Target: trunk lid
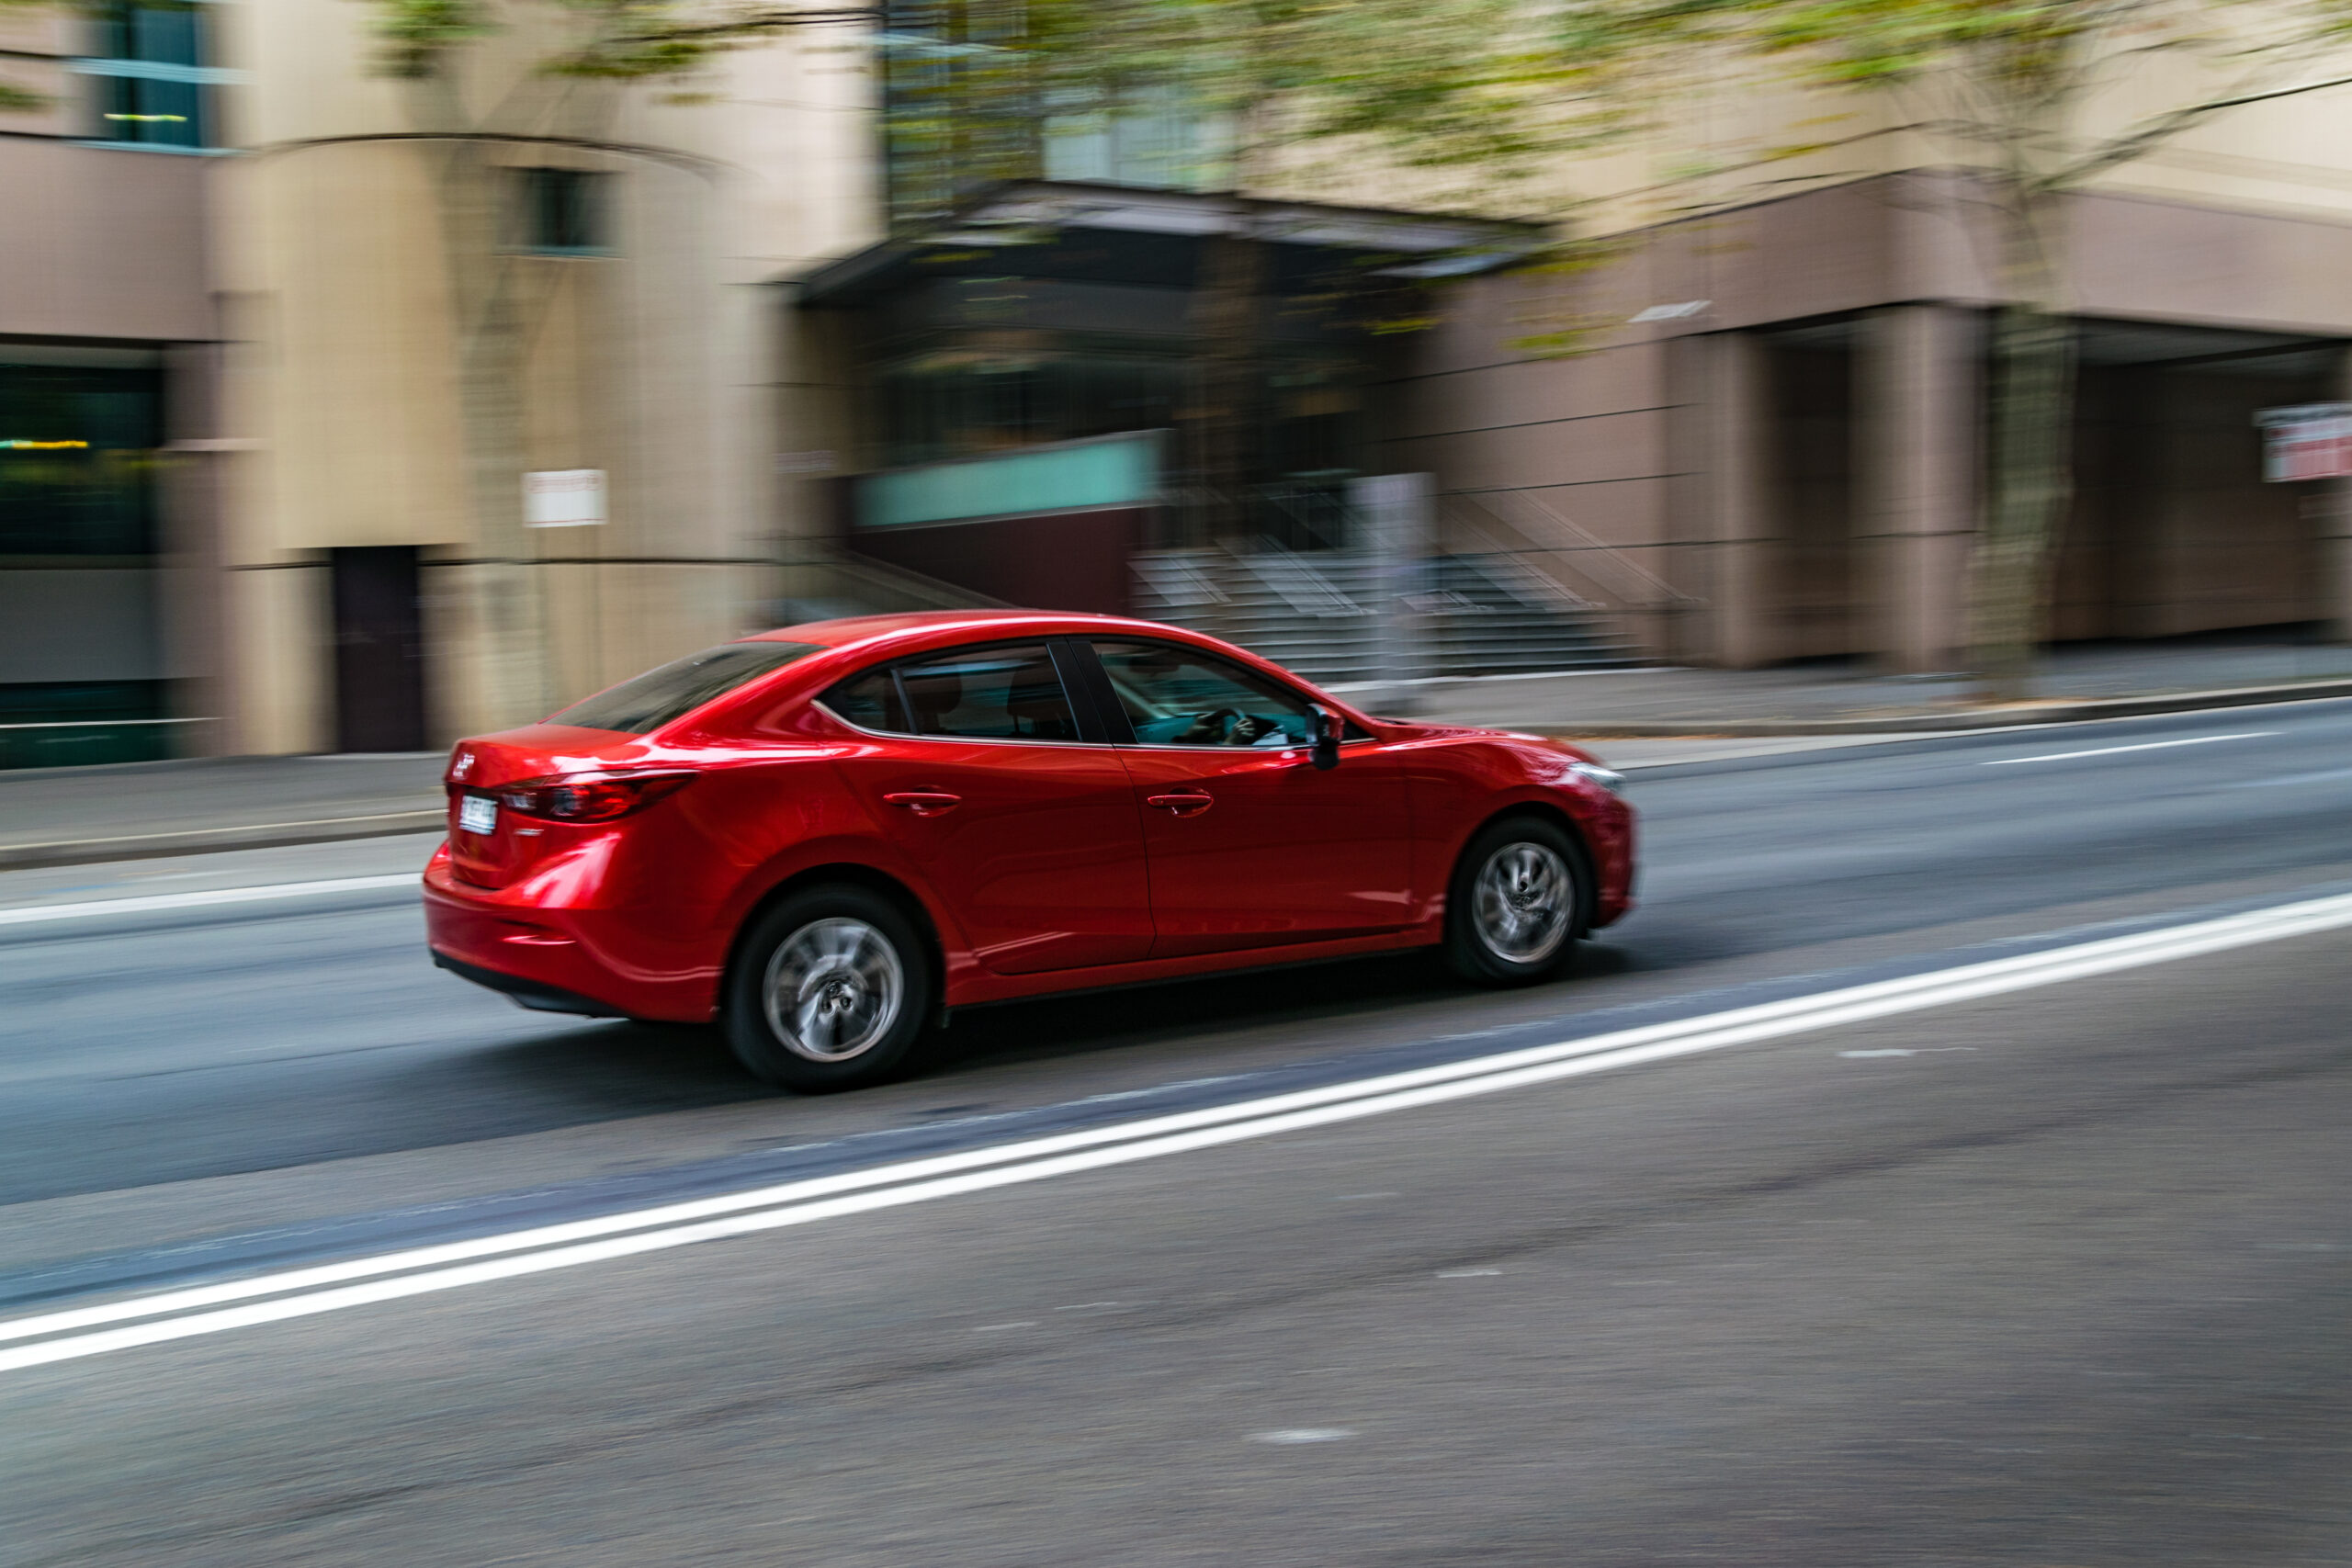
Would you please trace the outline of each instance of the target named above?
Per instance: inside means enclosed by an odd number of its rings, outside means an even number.
[[[542,724],[458,742],[444,778],[448,792],[447,820],[453,873],[463,882],[492,889],[509,886],[577,837],[580,829],[515,816],[497,800],[499,786],[641,761],[647,750],[642,738],[613,731]]]

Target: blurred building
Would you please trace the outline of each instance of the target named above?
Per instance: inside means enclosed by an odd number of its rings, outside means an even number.
[[[1428,473],[1437,495],[1408,550],[1420,673],[1566,668],[1637,655],[1736,667],[1835,656],[1900,672],[1962,667],[1969,558],[1987,461],[1985,366],[1997,248],[1967,169],[1977,149],[1895,119],[1892,102],[1692,76],[1662,141],[1595,155],[1559,175],[1619,248],[1610,263],[1573,277],[1510,272],[1508,239],[1462,221],[1348,207],[1369,192],[1302,186],[1248,206],[1275,250],[1261,325],[1267,378],[1248,528],[1213,541],[1188,520],[1186,455],[1171,447],[1149,516],[1073,491],[1025,497],[1023,475],[1086,471],[1078,459],[1008,455],[1165,424],[1196,386],[1204,341],[1191,315],[1201,242],[1237,205],[1200,197],[1184,120],[1163,105],[1107,126],[964,116],[952,134],[924,133],[923,112],[987,47],[986,7],[912,0],[892,7],[883,239],[801,279],[800,313],[828,322],[831,376],[856,392],[858,467],[837,511],[847,546],[1003,597],[1096,604],[1116,581],[1126,606],[1230,632],[1329,677],[1374,673],[1379,604],[1396,597],[1395,545],[1369,538],[1354,487],[1377,473]],[[2151,638],[2239,629],[2352,637],[2352,526],[2338,481],[2265,482],[2258,414],[2351,397],[2352,96],[2339,90],[2238,110],[2109,171],[2070,202],[2066,240],[2081,346],[2074,501],[2055,569],[2051,631],[2057,639]],[[1346,285],[1411,275],[1417,241],[1467,261],[1419,333],[1351,331]],[[910,515],[899,501],[925,473],[955,479],[965,513]],[[2095,106],[2116,127],[2184,82],[2149,65],[2132,101]],[[1010,187],[958,180],[971,166],[1042,176]],[[1521,344],[1548,336],[1576,352],[1549,358]],[[1823,139],[1835,146],[1792,158],[1768,150]]]
[[[771,621],[792,499],[776,483],[779,428],[822,454],[824,416],[794,409],[774,280],[850,246],[872,227],[864,71],[808,39],[733,55],[686,103],[673,90],[555,77],[537,68],[562,42],[560,10],[511,6],[503,33],[467,49],[455,80],[405,82],[384,75],[366,6],[298,0],[10,15],[0,68],[48,105],[0,119],[0,718],[8,761],[85,761],[176,753],[411,750],[531,717],[639,669]],[[526,475],[590,475],[587,502],[528,525]]]
[[[626,85],[547,75],[563,10],[515,3],[449,79],[387,77],[362,4],[199,3],[20,14],[0,23],[0,75],[49,101],[0,118],[0,766],[208,753],[411,750],[537,716],[647,665],[756,626],[840,610],[1001,600],[1137,611],[1226,630],[1327,677],[1396,672],[1383,604],[1411,601],[1419,672],[1535,670],[1652,657],[1736,665],[1850,654],[1898,670],[1951,669],[1962,644],[1964,571],[1983,473],[1988,245],[1951,151],[1894,134],[1781,170],[1783,196],[1678,222],[1625,197],[1604,209],[1626,243],[1612,264],[1571,280],[1512,274],[1515,226],[1387,208],[1379,190],[1298,188],[1241,205],[1201,191],[1195,125],[1163,103],[1111,124],[981,126],[976,146],[924,137],[907,107],[997,41],[967,34],[985,7],[894,3],[887,25],[797,29],[684,84]],[[2352,154],[2338,94],[2249,110],[2112,173],[2073,204],[2083,352],[2076,500],[2057,575],[2057,637],[2127,637],[2352,622],[2343,513],[2329,482],[2263,483],[2256,412],[2345,397],[2352,291]],[[1212,537],[1180,428],[1208,351],[1196,304],[1204,244],[1242,217],[1271,245],[1247,527]],[[1819,106],[1762,95],[1685,116],[1695,151],[1718,164]],[[1662,152],[1563,171],[1579,188],[1638,190]],[[1436,285],[1432,329],[1395,333],[1389,287]],[[1409,527],[1374,485],[1386,473],[1432,476]],[[1545,359],[1516,344],[1566,324],[1582,353]]]
[[[1441,475],[1449,530],[1495,538],[1620,610],[1622,624],[1648,649],[1680,661],[1740,666],[1849,654],[1897,672],[1965,669],[1967,570],[1988,457],[1985,372],[1996,249],[1963,169],[1911,168],[1846,180],[1711,217],[1636,231],[1623,257],[1547,303],[1595,324],[1591,354],[1538,363],[1495,352],[1530,309],[1526,283],[1477,281],[1393,388],[1383,461]],[[2055,640],[2154,638],[2252,627],[2352,637],[2352,565],[2341,481],[2265,482],[2260,411],[2352,398],[2352,163],[2341,136],[2292,136],[2276,127],[2238,128],[2237,153],[2195,148],[2196,188],[2160,188],[2165,164],[2073,199],[2069,222],[2079,352],[2075,498],[2054,569],[2051,631]],[[2306,131],[2341,125],[2352,104],[2301,108]],[[2256,157],[2284,142],[2307,161]]]

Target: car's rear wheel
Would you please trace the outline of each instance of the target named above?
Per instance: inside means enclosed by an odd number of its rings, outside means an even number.
[[[932,978],[925,948],[912,920],[891,900],[865,887],[834,885],[797,891],[768,910],[747,935],[729,976],[722,1022],[732,1051],[747,1069],[767,1081],[805,1092],[852,1089],[881,1080],[905,1063],[932,1010]]]
[[[1449,886],[1444,949],[1449,964],[1464,979],[1490,986],[1525,985],[1554,976],[1566,965],[1588,919],[1588,881],[1582,851],[1566,829],[1544,818],[1529,815],[1506,818],[1479,831],[1463,852]]]

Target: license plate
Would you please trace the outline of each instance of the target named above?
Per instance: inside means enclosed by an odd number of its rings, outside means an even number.
[[[494,833],[497,825],[498,807],[495,797],[484,795],[466,795],[461,798],[459,808],[459,827],[469,832],[486,835]]]

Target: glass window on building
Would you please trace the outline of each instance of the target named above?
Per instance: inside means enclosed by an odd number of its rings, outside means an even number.
[[[514,231],[518,249],[548,254],[601,254],[611,249],[607,193],[609,175],[564,168],[533,167],[514,170]]]
[[[203,47],[204,6],[199,3],[168,6],[107,3],[93,8],[91,55],[83,67],[91,74],[96,122],[94,134],[102,141],[197,149],[209,145]]]
[[[0,364],[0,556],[148,556],[155,550],[153,478],[159,437],[159,373],[153,369]]]
[[[174,728],[160,723],[166,695],[154,656],[153,558],[157,548],[154,468],[160,434],[160,371],[130,366],[6,362],[7,345],[0,344],[0,769],[148,760],[170,754]]]
[[[1131,431],[1171,428],[1177,422],[1193,370],[1175,358],[1075,353],[1028,355],[946,349],[886,368],[880,377],[887,468]]]
[[[1020,0],[888,0],[880,36],[884,196],[888,218],[894,225],[933,218],[997,181],[1035,177],[1041,171],[1039,117],[1017,52],[1027,24]]]

